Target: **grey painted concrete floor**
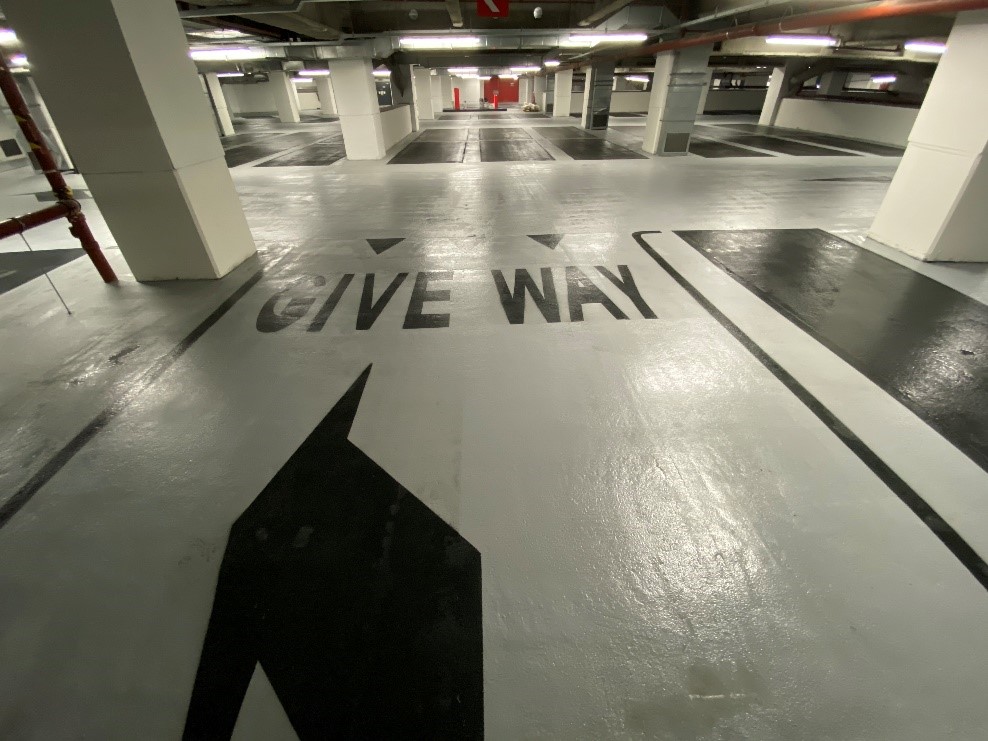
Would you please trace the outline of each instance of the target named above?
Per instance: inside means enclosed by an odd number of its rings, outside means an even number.
[[[368,365],[372,367],[348,440],[480,551],[482,562],[484,724],[490,739],[981,739],[988,722],[983,690],[988,653],[988,594],[924,524],[673,276],[669,267],[750,337],[930,503],[982,557],[988,556],[988,476],[915,416],[672,234],[683,229],[821,228],[860,242],[898,161],[892,157],[777,158],[475,163],[401,166],[341,161],[327,167],[238,167],[232,172],[261,252],[220,282],[140,285],[131,280],[118,250],[107,251],[124,280],[107,288],[83,259],[50,272],[74,314],[67,316],[46,281],[38,278],[0,295],[2,501],[12,514],[0,533],[0,736],[13,739],[174,739],[182,732],[230,527]],[[234,738],[293,738],[297,733],[264,671],[256,670],[241,704]],[[560,322],[548,322],[529,297],[522,324],[510,324],[492,269],[512,285],[518,268],[556,287]],[[0,204],[9,214],[36,208],[39,179],[16,172],[0,174]],[[398,273],[409,272],[369,329],[355,329],[366,273],[376,275],[375,301]],[[449,325],[404,330],[418,274],[435,273],[423,312],[449,314]],[[590,303],[576,322],[566,271],[575,267],[629,319]],[[984,270],[929,265],[926,273],[983,301]],[[304,317],[270,333],[257,331],[265,305],[280,313],[293,298],[306,308]],[[316,311],[345,274],[356,276],[320,331],[308,331]],[[617,273],[626,265],[653,319],[595,267]],[[181,355],[168,355],[226,299],[240,297]],[[74,247],[55,224],[29,235],[35,248]],[[51,476],[13,511],[10,498],[48,465]],[[91,200],[84,204],[104,243],[113,244]],[[404,239],[377,254],[366,239]],[[631,235],[645,230],[644,242],[667,264],[656,262]],[[553,248],[530,237],[562,234]],[[70,443],[97,419],[83,446]]]

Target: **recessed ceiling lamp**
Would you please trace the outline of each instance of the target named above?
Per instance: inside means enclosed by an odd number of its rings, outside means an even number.
[[[375,69],[372,73],[373,76],[378,77],[390,77],[391,71],[387,69]]]
[[[896,75],[889,74],[891,75],[879,75],[871,77],[871,83],[882,84],[894,83],[897,79]]]
[[[419,37],[403,37],[399,39],[399,45],[411,49],[455,49],[476,47],[481,45],[481,38],[474,36],[448,36],[430,37],[423,36]]]
[[[838,45],[838,39],[830,36],[808,35],[779,35],[765,37],[765,42],[769,44],[778,45],[811,46],[834,47]]]
[[[0,28],[0,44],[5,45],[14,44],[18,42],[18,38],[13,30],[4,28]]]
[[[298,71],[298,74],[304,77],[329,76],[331,72],[327,69],[303,69]]]
[[[448,73],[460,76],[464,74],[475,74],[479,72],[479,67],[451,67],[447,69]]]
[[[266,52],[260,49],[240,48],[229,48],[225,49],[195,49],[190,51],[190,56],[193,60],[200,61],[236,61],[258,59],[266,57]]]
[[[547,60],[543,62],[544,66],[548,68],[552,68],[560,66],[560,61],[556,60]]]
[[[905,43],[904,48],[909,51],[921,53],[938,54],[943,54],[947,48],[946,44],[940,42],[936,42],[919,40],[910,40]]]
[[[538,72],[542,69],[537,66],[514,66],[509,68],[512,73],[517,73],[521,74]]]
[[[650,78],[646,76],[628,75],[624,75],[625,79],[629,81],[642,83],[646,84],[650,82]]]
[[[613,34],[588,34],[572,35],[562,41],[559,46],[568,47],[592,47],[599,44],[644,42],[648,38],[646,34],[642,33],[617,33]]]
[[[223,72],[221,73],[217,73],[217,77],[222,78],[238,78],[246,76],[243,72]]]

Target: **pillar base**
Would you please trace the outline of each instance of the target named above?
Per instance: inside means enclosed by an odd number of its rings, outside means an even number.
[[[216,279],[228,273],[256,251],[254,242],[245,220],[225,159],[221,158],[164,172],[114,173],[83,173],[84,178],[113,234],[135,278],[140,281],[187,279]]]

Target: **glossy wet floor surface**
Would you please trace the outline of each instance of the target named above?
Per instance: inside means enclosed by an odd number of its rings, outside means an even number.
[[[84,258],[48,269],[73,314],[68,315],[42,276],[0,294],[0,419],[0,737],[15,739],[327,738],[650,739],[976,739],[988,725],[983,689],[988,617],[988,476],[983,465],[985,268],[918,265],[862,241],[897,161],[879,156],[570,160],[559,142],[622,144],[616,135],[545,136],[546,123],[503,125],[529,134],[486,135],[479,119],[463,137],[410,142],[459,152],[542,147],[554,161],[483,162],[235,167],[231,172],[261,252],[221,281],[137,285],[116,249],[106,251],[124,280],[104,287]],[[17,172],[0,175],[0,206],[14,214],[37,202],[38,179]],[[63,230],[45,227],[33,236],[38,249],[65,245]],[[95,230],[109,243],[95,203],[86,202]],[[266,157],[304,157],[311,142]]]

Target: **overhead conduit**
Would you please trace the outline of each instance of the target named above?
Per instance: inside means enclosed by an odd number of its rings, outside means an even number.
[[[703,33],[694,36],[659,42],[638,48],[630,49],[626,47],[618,51],[591,54],[591,59],[619,59],[634,56],[654,55],[662,52],[716,43],[739,38],[756,37],[791,31],[888,18],[939,13],[953,13],[971,10],[988,9],[988,0],[886,0],[888,1],[862,3],[831,10],[806,13],[766,21],[735,26],[721,30]],[[556,69],[580,68],[584,63],[562,65]]]

